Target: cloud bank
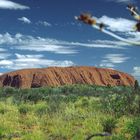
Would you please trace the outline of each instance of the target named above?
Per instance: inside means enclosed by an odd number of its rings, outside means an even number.
[[[15,10],[23,10],[30,9],[30,7],[17,3],[9,0],[0,0],[0,9],[4,9]]]
[[[134,21],[123,18],[112,18],[107,16],[103,16],[97,20],[99,20],[99,22],[103,22],[106,26],[107,24],[107,29],[108,29],[115,32],[129,32],[134,31],[134,29],[136,22]]]
[[[72,61],[66,60],[53,60],[44,58],[44,56],[42,55],[31,55],[33,54],[26,55],[16,54],[18,53],[15,54],[16,58],[14,59],[6,59],[0,60],[0,67],[6,69],[16,70],[18,69],[33,68],[39,68],[51,66],[58,66],[65,67],[75,65]]]
[[[130,0],[107,0],[109,1],[113,1],[119,3],[130,3],[132,1]],[[133,0],[133,1],[134,1],[135,0]]]
[[[129,59],[131,58],[127,57],[123,54],[106,54],[103,58],[103,59],[100,64],[99,66],[102,67],[106,67],[113,68],[117,65],[115,64],[120,64],[125,62]]]

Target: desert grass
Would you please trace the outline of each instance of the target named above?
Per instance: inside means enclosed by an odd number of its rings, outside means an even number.
[[[91,139],[98,140],[132,140],[139,136],[140,126],[139,128],[140,123],[139,112],[136,111],[131,113],[129,109],[124,114],[121,112],[114,113],[114,106],[119,108],[122,106],[117,103],[113,106],[109,106],[109,104],[116,102],[116,98],[120,99],[119,103],[123,104],[121,99],[119,93],[117,93],[111,97],[106,97],[107,89],[98,89],[102,87],[100,87],[95,90],[98,92],[102,91],[105,96],[96,94],[95,96],[86,96],[86,92],[92,92],[87,90],[88,88],[87,86],[85,91],[83,88],[81,93],[76,95],[77,90],[74,95],[68,94],[69,90],[68,92],[65,88],[65,94],[51,94],[43,96],[43,99],[42,99],[36,100],[38,94],[35,94],[36,98],[33,98],[35,101],[26,98],[20,95],[20,98],[12,94],[5,96],[5,93],[1,94],[0,107],[0,139],[5,140],[67,140],[86,140],[90,136],[94,134],[103,133],[109,131],[108,133],[111,133],[111,135],[106,137],[102,137],[98,136]],[[124,90],[124,87],[115,91],[121,92],[126,90],[131,92],[132,90],[128,88]],[[114,92],[114,88],[113,90],[108,89],[108,92]],[[134,105],[132,104],[135,108],[136,101],[134,101]],[[108,101],[104,98],[111,99]],[[22,92],[22,90],[18,91],[18,93]],[[138,99],[134,99],[138,102],[139,104]],[[107,102],[108,106],[107,107],[105,102]],[[2,89],[4,93],[5,89]],[[11,92],[11,89],[7,89]],[[69,92],[74,92],[73,90]],[[56,92],[56,90],[52,89]],[[42,91],[45,92],[45,90]]]

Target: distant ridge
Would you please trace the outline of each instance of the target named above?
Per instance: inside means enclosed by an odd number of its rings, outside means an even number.
[[[19,88],[34,88],[52,86],[70,85],[73,84],[88,84],[92,85],[109,86],[134,86],[135,81],[134,77],[128,74],[115,70],[103,68],[99,68],[86,66],[74,66],[70,67],[53,67],[45,68],[31,69],[27,69],[19,70],[7,73],[4,74],[0,76],[0,87],[5,87],[7,86]]]

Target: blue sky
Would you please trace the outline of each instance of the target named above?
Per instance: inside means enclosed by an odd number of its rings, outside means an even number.
[[[95,29],[90,26],[83,24],[77,21],[75,21],[74,16],[78,15],[83,12],[89,12],[93,14],[99,20],[97,21],[103,22],[107,25],[106,29],[116,34],[129,40],[140,42],[140,33],[134,31],[134,27],[136,22],[130,14],[126,7],[127,3],[135,3],[140,8],[140,4],[138,1],[128,0],[88,0],[84,1],[78,0],[27,0],[0,0],[0,69],[0,73],[26,68],[33,68],[53,66],[62,66],[81,65],[103,67],[116,69],[133,75],[140,81],[140,46],[136,46],[124,43],[105,34]]]

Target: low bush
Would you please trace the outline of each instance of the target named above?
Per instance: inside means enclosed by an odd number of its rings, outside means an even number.
[[[131,114],[136,114],[140,113],[140,96],[138,95],[137,95],[130,93],[125,94],[121,93],[123,94],[113,94],[104,96],[104,98],[101,98],[101,102],[103,111],[110,113],[112,113],[118,116],[126,115]]]
[[[88,99],[87,98],[83,98],[82,101],[82,107],[89,107],[89,103],[90,104]]]
[[[125,133],[127,133],[131,134],[131,139],[138,139],[136,140],[140,139],[140,118],[136,118],[128,122],[127,123],[125,127],[125,131],[124,129]]]
[[[111,118],[107,118],[101,121],[101,122],[103,129],[104,132],[112,133],[113,129],[117,128],[116,127],[117,122],[116,118],[110,117]]]
[[[35,113],[40,117],[46,114],[47,112],[48,107],[46,103],[44,102],[40,103],[35,106]]]
[[[19,113],[25,115],[30,111],[30,110],[29,106],[25,104],[21,104],[18,109]]]
[[[112,140],[127,140],[129,139],[124,136],[126,135],[120,134],[116,134],[118,135],[113,135],[112,138]]]

